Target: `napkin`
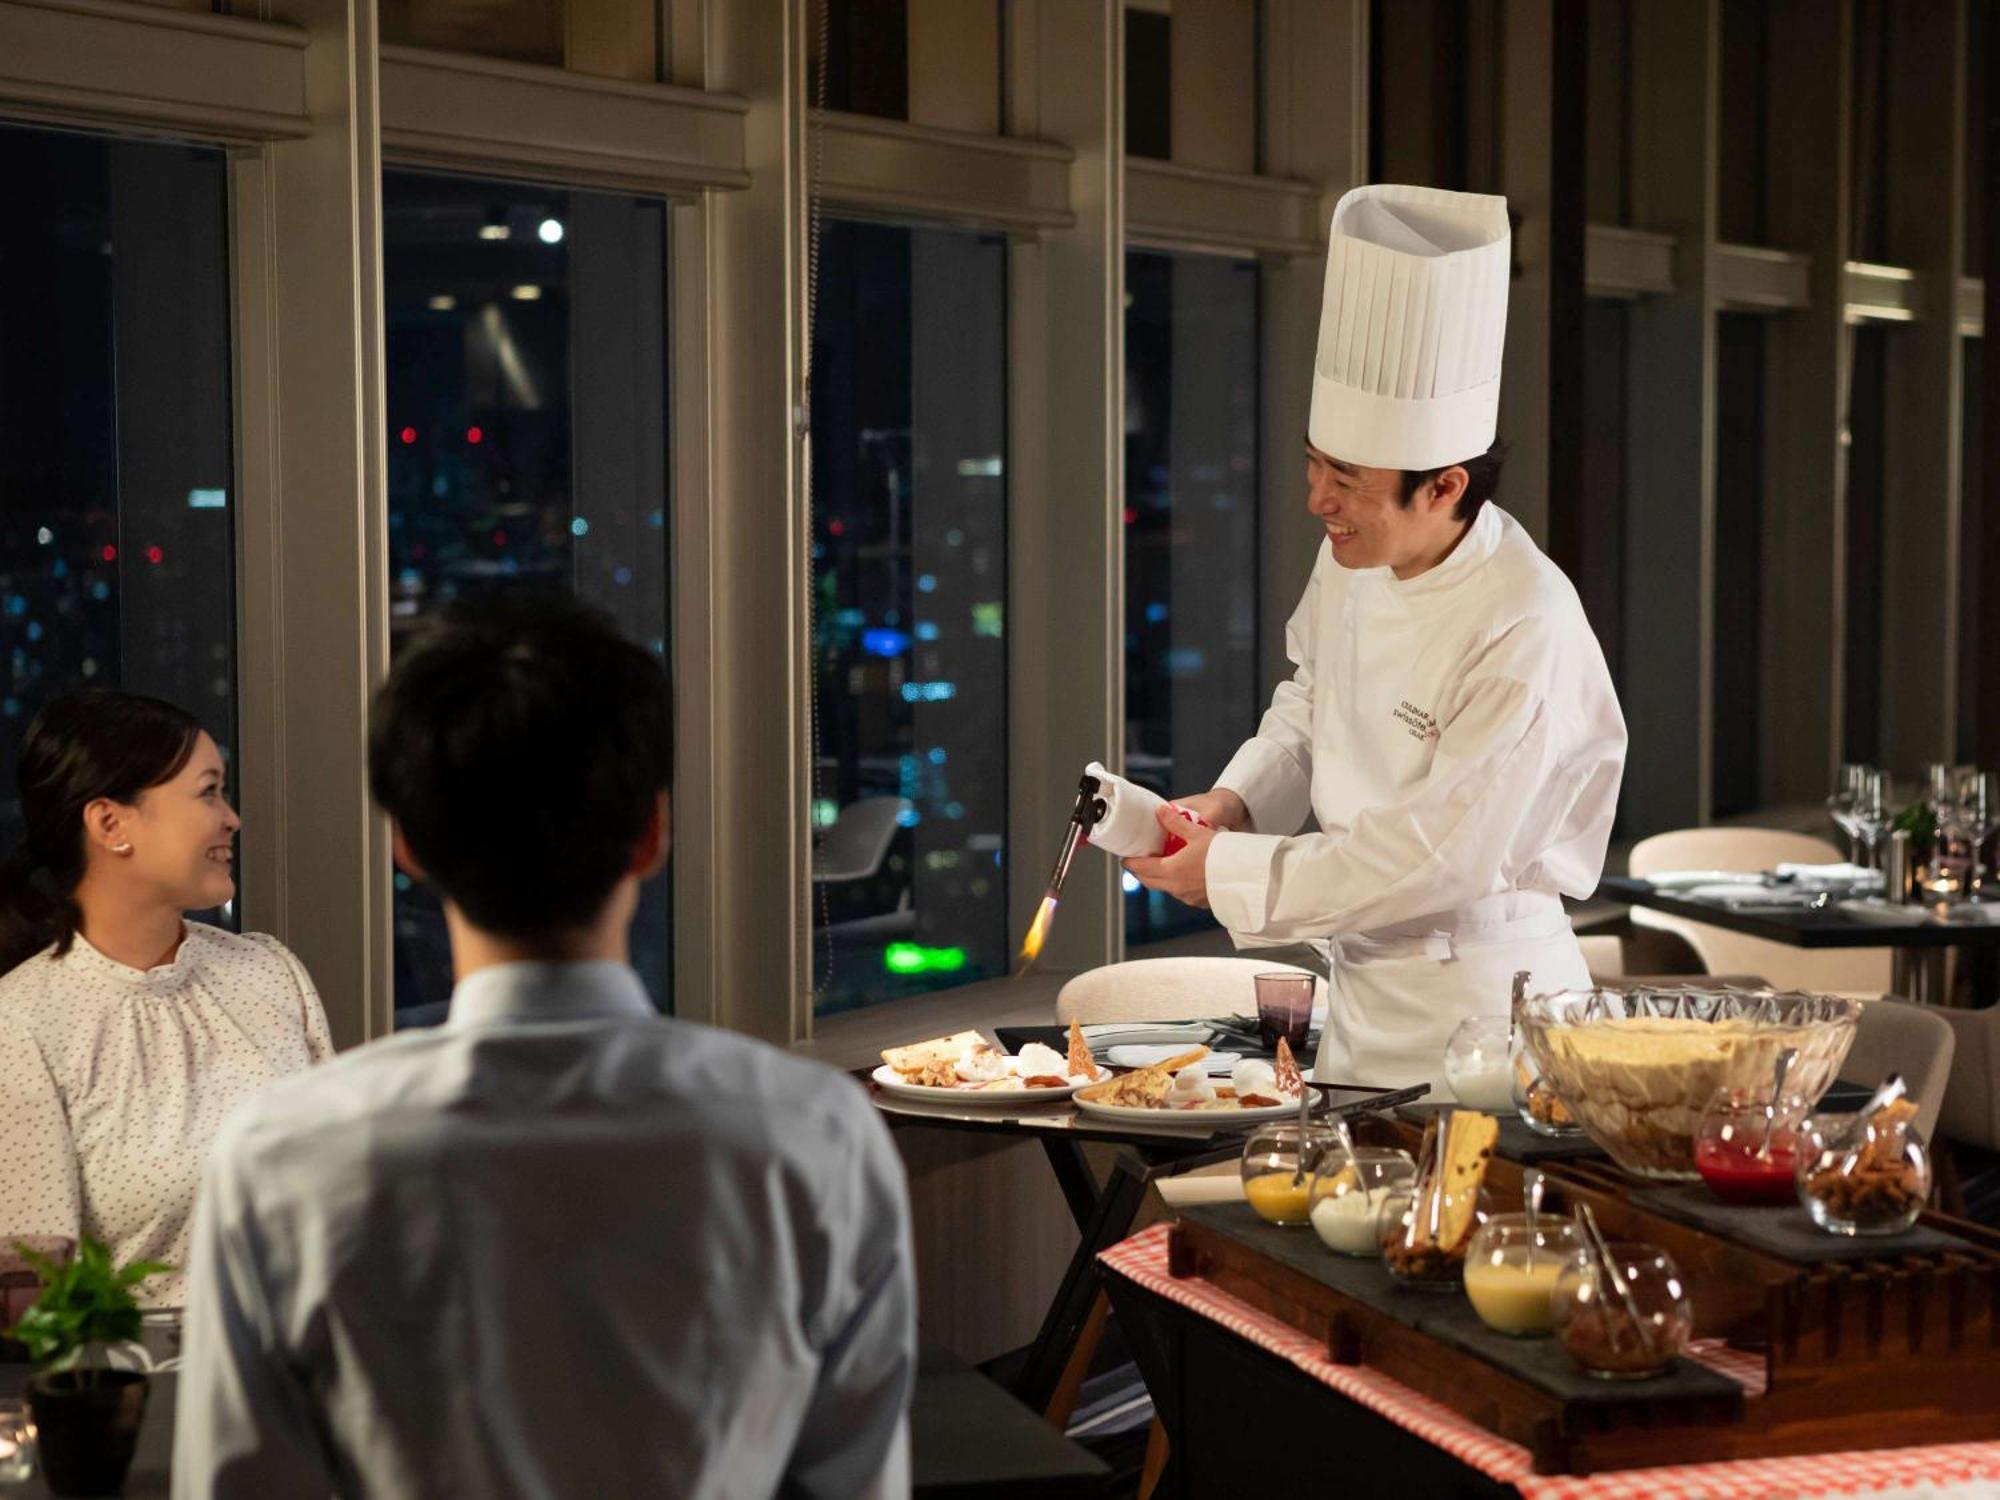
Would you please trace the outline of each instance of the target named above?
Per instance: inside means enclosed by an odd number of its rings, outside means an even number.
[[[1781,879],[1802,886],[1817,888],[1848,886],[1859,888],[1879,888],[1883,878],[1881,873],[1850,862],[1826,864],[1809,864],[1785,862],[1778,864],[1774,873]]]

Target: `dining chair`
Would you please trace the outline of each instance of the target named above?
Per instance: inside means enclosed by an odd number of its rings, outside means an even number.
[[[1957,1044],[1949,1012],[1942,1007],[1922,1005],[1889,994],[1863,1003],[1854,1042],[1838,1073],[1842,1081],[1873,1089],[1892,1073],[1900,1074],[1919,1107],[1915,1125],[1928,1142],[1935,1137],[1943,1111],[1957,1082],[1953,1062]]]
[[[1753,973],[1763,975],[1776,988],[1879,996],[1890,988],[1891,950],[1887,948],[1803,949],[1637,906],[1630,912],[1634,928],[1674,933],[1686,941],[1709,973]],[[1672,870],[1766,871],[1781,863],[1828,864],[1840,861],[1839,851],[1823,839],[1788,831],[1749,827],[1721,826],[1671,831],[1643,839],[1631,850],[1628,873],[1637,878]]]
[[[1315,979],[1315,1005],[1325,1004],[1324,977],[1297,965],[1248,958],[1190,956],[1134,960],[1102,966],[1074,976],[1064,984],[1056,999],[1056,1020],[1066,1025],[1071,1019],[1085,1025],[1118,1021],[1176,1022],[1256,1013],[1254,976],[1274,972],[1309,974]]]

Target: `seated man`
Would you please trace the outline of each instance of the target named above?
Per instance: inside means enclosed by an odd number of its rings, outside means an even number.
[[[672,714],[666,677],[652,657],[582,610],[546,604],[457,612],[403,655],[373,709],[372,790],[392,820],[398,864],[437,889],[448,918],[457,984],[443,1027],[381,1039],[264,1093],[229,1120],[212,1151],[197,1212],[174,1469],[176,1496],[891,1496],[909,1492],[906,1409],[914,1372],[913,1280],[904,1171],[863,1092],[841,1075],[750,1039],[656,1015],[626,954],[639,885],[666,861]]]

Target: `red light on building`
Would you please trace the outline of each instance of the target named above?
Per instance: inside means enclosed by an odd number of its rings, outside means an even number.
[[[1123,518],[1124,524],[1129,525],[1134,524],[1138,518],[1138,510],[1133,507],[1126,507],[1123,511]]]
[[[401,429],[399,436],[401,441],[405,445],[411,445],[415,443],[417,436],[417,430],[411,426],[406,426]]]
[[[164,552],[162,547],[156,544],[146,548],[145,556],[148,563],[152,565],[158,565],[164,560]]]
[[[101,560],[107,563],[115,561],[117,557],[117,550],[115,546],[107,544],[102,547],[100,554]]]
[[[836,538],[843,536],[845,531],[844,523],[837,518],[829,522],[828,527],[829,533]]]
[[[466,430],[466,439],[469,444],[476,445],[483,441],[484,434],[482,428],[473,425]]]
[[[491,540],[493,545],[498,548],[504,548],[507,544],[507,534],[502,530],[495,530],[492,534]]]

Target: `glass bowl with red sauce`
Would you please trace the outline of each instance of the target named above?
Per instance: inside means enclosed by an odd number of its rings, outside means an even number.
[[[1803,1130],[1811,1105],[1803,1095],[1788,1093],[1773,1106],[1769,1093],[1726,1087],[1716,1093],[1703,1112],[1694,1145],[1694,1164],[1704,1182],[1720,1201],[1737,1205],[1789,1206],[1798,1203],[1796,1168],[1805,1147]]]

